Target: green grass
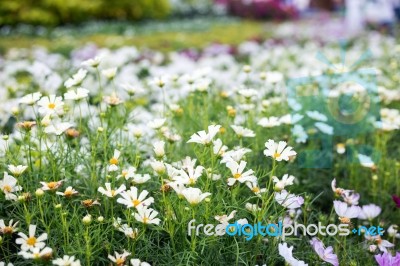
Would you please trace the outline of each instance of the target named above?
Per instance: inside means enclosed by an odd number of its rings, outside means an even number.
[[[15,30],[12,30],[10,34],[4,34],[0,35],[0,51],[6,51],[12,48],[29,48],[33,46],[43,46],[47,48],[51,51],[61,52],[65,53],[75,48],[88,43],[93,43],[99,46],[114,48],[129,45],[135,46],[139,48],[149,48],[165,52],[191,48],[202,48],[212,43],[219,43],[235,45],[239,44],[244,41],[254,38],[268,38],[268,32],[265,24],[254,21],[243,21],[235,19],[225,18],[202,18],[204,19],[167,21],[163,22],[134,24],[126,23],[105,23],[89,24],[85,25],[81,28],[77,27],[70,27],[50,29],[44,29],[44,33],[38,34],[41,28],[21,27]]]

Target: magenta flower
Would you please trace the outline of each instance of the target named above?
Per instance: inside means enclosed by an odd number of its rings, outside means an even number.
[[[392,195],[392,198],[395,203],[397,208],[400,208],[400,197],[395,195]]]
[[[374,256],[379,266],[396,266],[400,265],[400,253],[398,252],[397,251],[396,256],[393,256],[389,253],[384,252],[386,253],[376,255]]]
[[[336,254],[333,253],[333,249],[332,246],[325,248],[323,243],[318,238],[314,237],[310,242],[314,250],[317,254],[322,260],[335,266],[338,266],[339,264],[338,258]]]

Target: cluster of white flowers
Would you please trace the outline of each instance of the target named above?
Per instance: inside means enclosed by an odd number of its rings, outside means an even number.
[[[302,173],[293,170],[296,158],[305,147],[319,147],[320,143],[313,140],[321,137],[331,139],[338,133],[334,113],[300,101],[300,97],[293,97],[285,81],[302,76],[313,78],[336,71],[329,66],[317,66],[308,55],[316,49],[314,42],[302,47],[289,43],[282,48],[271,43],[246,42],[237,47],[238,57],[245,57],[250,65],[244,65],[230,52],[214,53],[211,46],[195,61],[183,53],[162,54],[154,51],[142,54],[134,48],[98,49],[96,55],[68,58],[33,50],[30,60],[7,55],[1,61],[0,86],[10,90],[0,90],[0,128],[14,124],[9,135],[0,136],[0,154],[4,161],[3,177],[0,181],[0,201],[4,208],[16,212],[7,222],[0,218],[0,235],[18,234],[18,258],[52,261],[53,265],[80,265],[81,253],[59,256],[62,249],[52,245],[51,232],[68,227],[63,217],[73,213],[87,234],[84,239],[89,247],[90,231],[95,220],[110,231],[126,235],[127,246],[115,248],[123,253],[108,254],[108,258],[114,265],[151,265],[140,259],[150,259],[134,252],[132,243],[160,232],[169,234],[171,241],[188,217],[206,220],[213,217],[224,226],[235,220],[239,224],[277,219],[284,224],[292,224],[312,209],[307,191],[297,190],[302,181]],[[349,224],[357,219],[363,224],[374,224],[383,210],[376,204],[359,205],[362,191],[338,188],[335,179],[330,184],[337,200],[333,201],[333,208],[341,223]],[[364,122],[386,137],[400,129],[400,111],[392,107],[381,109],[379,115],[368,114]],[[342,159],[351,151],[365,171],[376,174],[379,163],[373,154],[352,151],[358,140],[348,139],[336,144],[337,156]],[[366,248],[373,253],[389,254],[395,248],[394,239],[400,237],[397,225],[392,224],[387,231],[391,239],[385,240],[378,236],[365,236]],[[339,258],[325,239],[313,238],[309,243],[320,259],[333,265],[339,265]],[[400,100],[398,89],[387,81],[387,87],[381,86],[371,97],[371,102],[393,103]],[[278,244],[277,251],[289,265],[308,265],[293,255],[293,245],[283,241]],[[354,84],[334,89],[325,95],[329,101],[352,92],[358,100],[363,98],[363,91]],[[378,64],[384,65],[379,58],[380,52],[394,44],[389,38],[374,39],[371,48]],[[46,224],[42,208],[51,203],[60,215],[62,224]],[[26,71],[31,83],[28,87],[16,79],[21,70]],[[196,251],[196,238],[192,237],[189,244],[192,251]],[[46,232],[37,237],[35,223]],[[326,53],[331,55],[336,50],[328,45]],[[304,88],[304,92],[313,92],[312,84]],[[323,182],[313,181],[323,191]],[[384,148],[386,138],[377,144]],[[28,236],[21,229],[30,227]],[[31,215],[29,208],[33,208],[38,214]]]

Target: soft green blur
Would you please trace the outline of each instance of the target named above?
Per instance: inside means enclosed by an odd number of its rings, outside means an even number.
[[[168,0],[118,0],[116,1],[108,0],[37,0],[33,1],[29,0],[4,0],[0,2],[0,25],[12,25],[22,23],[38,25],[44,25],[51,26],[68,23],[75,23],[85,21],[92,19],[115,19],[138,20],[149,18],[161,18],[165,17],[169,14],[171,9]]]

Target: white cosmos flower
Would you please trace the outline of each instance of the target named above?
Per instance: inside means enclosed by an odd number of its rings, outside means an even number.
[[[315,127],[321,131],[321,132],[326,134],[329,135],[333,135],[334,131],[334,128],[331,126],[325,123],[320,122],[316,122],[315,125]]]
[[[8,165],[8,169],[13,175],[18,176],[19,176],[25,172],[28,167],[29,166],[17,165],[19,166],[12,165]]]
[[[202,191],[198,188],[194,188],[190,187],[185,189],[182,192],[182,194],[191,205],[196,205],[198,204],[206,198],[212,194],[208,192],[202,193]]]
[[[70,90],[64,94],[64,99],[67,100],[71,100],[78,101],[82,99],[87,98],[89,95],[89,90],[88,90],[84,88],[80,87],[75,90]]]
[[[114,67],[114,68],[105,69],[101,71],[102,75],[106,77],[106,78],[111,80],[112,79],[115,77],[117,70],[118,69]]]
[[[195,185],[198,179],[202,174],[204,169],[204,167],[200,166],[195,167],[197,168],[190,167],[186,170],[188,171],[180,170],[178,175],[173,178],[174,181],[187,185]]]
[[[119,203],[125,205],[129,208],[133,207],[138,208],[142,206],[148,206],[153,203],[154,203],[154,198],[152,197],[146,198],[149,194],[148,190],[144,190],[139,194],[138,190],[136,187],[132,186],[129,190],[121,192],[121,198],[118,198],[117,201]]]
[[[3,219],[0,219],[0,234],[7,235],[5,234],[9,235],[13,234],[13,233],[18,231],[18,228],[17,228],[19,221],[16,221],[15,224],[13,219],[9,220],[8,226],[7,227]]]
[[[270,139],[265,143],[266,149],[264,151],[265,156],[270,157],[271,157],[277,161],[281,161],[283,160],[288,161],[290,156],[293,156],[297,154],[292,148],[291,146],[285,146],[288,144],[284,141],[280,141],[279,143],[274,143],[276,142]]]
[[[306,266],[309,265],[304,262],[305,261],[300,261],[294,258],[292,253],[293,251],[293,245],[292,247],[288,247],[287,243],[283,242],[285,243],[281,243],[278,245],[279,255],[283,257],[288,264],[288,265],[293,266]]]
[[[79,69],[77,73],[72,76],[72,78],[71,78],[66,81],[65,81],[64,85],[66,88],[70,88],[71,87],[80,85],[87,74],[87,70],[81,69]]]
[[[281,125],[281,123],[278,117],[272,116],[267,118],[265,117],[260,119],[258,123],[257,124],[262,127],[269,128],[275,127]]]
[[[100,55],[95,57],[82,62],[81,65],[84,66],[94,67],[95,68],[99,66],[101,62],[101,61],[103,58],[104,57]]]
[[[371,220],[377,217],[381,212],[381,208],[378,206],[374,204],[368,204],[370,205],[365,205],[361,207],[361,210],[358,216],[359,219],[367,220]]]
[[[266,72],[265,75],[264,73],[266,82],[270,83],[274,83],[274,84],[279,82],[283,80],[284,77],[282,73],[277,71],[272,71],[270,72]]]
[[[37,92],[30,94],[26,95],[19,100],[19,103],[30,105],[34,105],[42,96],[43,95],[39,92]]]
[[[226,167],[230,169],[232,176],[233,177],[228,178],[228,184],[229,186],[233,186],[236,182],[237,181],[241,183],[250,182],[257,182],[257,178],[253,175],[254,171],[253,170],[249,170],[245,172],[243,172],[245,167],[246,167],[247,162],[241,160],[239,164],[235,161],[230,161],[226,163]]]
[[[150,164],[152,168],[155,172],[156,174],[160,175],[164,173],[165,173],[166,167],[163,161],[159,161],[155,160],[156,161],[152,161]]]
[[[53,123],[45,127],[44,132],[48,134],[54,134],[58,136],[59,136],[65,132],[67,130],[73,126],[74,125],[68,122],[53,122]]]
[[[142,93],[145,91],[142,88],[138,87],[128,84],[121,84],[120,86],[130,95],[132,96],[138,94]]]
[[[75,256],[72,256],[64,255],[63,258],[58,258],[52,261],[53,265],[64,266],[81,266],[80,260],[79,259],[75,259]]]
[[[251,152],[251,150],[246,148],[238,148],[240,149],[232,150],[228,151],[223,154],[223,159],[222,157],[221,163],[226,163],[230,161],[234,161],[237,162],[241,161],[245,154]]]
[[[149,122],[147,125],[148,126],[153,129],[159,129],[163,126],[166,121],[166,119],[164,118],[160,118],[158,119],[154,119],[154,120]]]
[[[63,181],[64,180],[59,180],[61,181],[57,181],[45,182],[43,181],[39,183],[42,185],[41,189],[45,191],[53,191],[57,189],[62,185]]]
[[[296,136],[296,143],[305,143],[307,141],[308,137],[307,133],[306,132],[303,127],[303,126],[296,124],[292,129],[292,133],[295,138]]]
[[[156,156],[159,157],[163,157],[165,154],[164,145],[165,147],[165,142],[163,141],[158,141],[153,144],[153,150]]]
[[[50,258],[52,254],[53,250],[49,247],[45,247],[42,249],[38,247],[37,247],[27,251],[23,250],[17,253],[22,256],[23,256],[24,259],[35,259],[46,258]]]
[[[36,248],[40,248],[41,249],[45,247],[47,245],[43,242],[47,239],[47,233],[44,233],[40,235],[40,236],[36,238],[35,235],[36,229],[36,225],[32,225],[29,225],[29,236],[21,232],[17,234],[21,237],[16,239],[16,243],[21,246],[20,248],[24,251],[29,251],[27,250],[33,251],[35,247]]]
[[[225,215],[218,215],[214,217],[216,220],[222,224],[229,224],[229,222],[232,218],[233,219],[237,212],[235,209],[234,211],[232,211],[229,215],[223,214]]]
[[[255,135],[254,131],[250,130],[250,129],[235,125],[231,125],[231,127],[235,132],[239,138],[244,137],[255,137]]]
[[[266,188],[262,188],[262,190],[257,183],[258,182],[246,182],[247,187],[254,193],[257,195],[261,195],[259,194],[264,193],[267,191]]]
[[[275,192],[275,200],[281,205],[286,208],[291,209],[299,208],[304,202],[304,198],[300,196],[296,196],[295,194],[290,194],[285,190],[280,191],[282,192]]]
[[[74,195],[78,194],[78,191],[74,190],[72,186],[68,186],[65,190],[64,192],[56,192],[57,195],[59,195],[63,196],[67,198],[72,197]]]
[[[163,88],[167,83],[169,79],[168,76],[164,75],[165,76],[161,76],[155,77],[152,81],[151,79],[150,84],[156,86],[160,88]]]
[[[151,179],[151,176],[148,174],[135,174],[132,179],[131,179],[133,183],[138,184],[142,184],[146,182]]]
[[[111,183],[105,183],[105,188],[101,187],[98,188],[98,192],[108,197],[112,198],[116,196],[122,192],[126,190],[126,187],[123,183],[119,188],[115,189],[112,189],[111,187]]]
[[[136,220],[145,224],[154,224],[159,225],[159,224],[161,220],[158,218],[155,217],[159,214],[158,213],[156,210],[150,208],[149,210],[147,207],[148,206],[140,206],[137,210],[138,212],[133,214]]]
[[[291,175],[285,174],[280,181],[276,176],[273,176],[272,179],[275,184],[275,187],[274,187],[276,191],[280,191],[284,189],[285,189],[286,186],[293,185],[293,180],[294,182],[295,177]]]
[[[245,206],[246,209],[251,212],[256,212],[261,210],[261,208],[256,204],[246,203]]]
[[[307,110],[306,115],[312,119],[320,121],[325,122],[328,120],[326,116],[323,114],[317,111],[308,111]]]
[[[194,168],[196,164],[197,159],[192,159],[191,157],[187,156],[181,161],[181,167],[179,168],[186,170],[188,170],[190,168]],[[179,167],[178,165],[177,167]]]
[[[338,201],[334,201],[334,207],[335,211],[339,217],[339,220],[343,223],[350,223],[350,219],[358,217],[360,213],[361,209],[359,206],[355,206],[355,205],[348,206],[348,204],[344,202]]]
[[[366,155],[360,154],[358,154],[358,158],[359,160],[361,165],[368,168],[372,168],[376,167],[375,163],[373,162],[372,158]]]
[[[115,256],[109,255],[108,254],[108,259],[109,259],[113,262],[118,266],[122,266],[126,264],[125,263],[127,259],[128,256],[132,254],[130,253],[125,250],[124,250],[122,254],[120,254],[117,252],[115,252]]]
[[[139,259],[131,259],[130,262],[132,266],[152,266],[149,263],[142,261]]]
[[[136,238],[138,235],[138,230],[139,229],[130,227],[126,224],[121,224],[120,226],[119,224],[117,230],[125,234],[125,236],[126,236],[132,239],[136,239]]]
[[[22,190],[22,187],[17,185],[17,179],[10,175],[9,176],[7,172],[4,172],[4,176],[3,180],[0,180],[0,188],[5,194],[5,198],[8,200],[17,200],[17,196],[14,193],[19,191]]]
[[[63,108],[64,104],[61,97],[54,95],[49,95],[51,96],[46,96],[41,98],[37,103],[39,107],[38,112],[44,115],[51,115],[55,114],[57,115],[61,115],[65,112]]]
[[[130,166],[128,169],[124,169],[122,170],[120,175],[117,176],[117,179],[120,179],[122,177],[126,179],[124,180],[128,180],[134,177],[136,173],[136,170],[138,170],[134,167]]]
[[[182,192],[186,189],[185,185],[183,183],[175,182],[168,182],[168,184],[177,194],[179,198],[185,197],[184,196]]]
[[[243,96],[248,99],[249,99],[258,95],[258,91],[254,89],[242,89],[238,91],[238,95],[239,94]]]
[[[378,246],[379,250],[386,253],[388,252],[387,248],[391,248],[395,246],[394,244],[389,242],[389,241],[382,239],[380,235],[375,235],[373,236],[369,234],[364,234],[365,238],[369,241],[373,242],[374,243]],[[387,264],[390,266],[392,266],[392,264]],[[399,264],[393,264],[397,266]]]
[[[279,122],[282,124],[292,125],[295,124],[301,120],[304,116],[297,113],[293,114],[288,114],[283,116],[279,118]]]
[[[351,191],[345,190],[341,195],[344,201],[345,202],[350,205],[357,205],[359,204],[360,194],[353,191]]]
[[[207,79],[199,79],[201,80],[197,80],[193,85],[194,89],[199,92],[207,92],[208,89],[211,83],[211,81]]]
[[[215,155],[223,156],[223,155],[228,149],[228,147],[222,143],[221,139],[216,139],[218,140],[213,141],[213,151]]]
[[[112,92],[111,95],[108,95],[103,97],[103,101],[107,104],[111,106],[116,106],[124,102],[123,101],[115,92]]]
[[[109,162],[110,164],[108,168],[108,171],[112,172],[115,171],[116,171],[120,168],[118,167],[120,154],[121,154],[119,150],[115,149],[114,152],[113,156],[110,160]]]
[[[196,133],[192,135],[187,143],[197,143],[205,145],[207,145],[211,144],[212,141],[215,136],[219,131],[221,127],[220,125],[211,125],[209,126],[208,127],[208,134],[207,132],[203,130]]]

